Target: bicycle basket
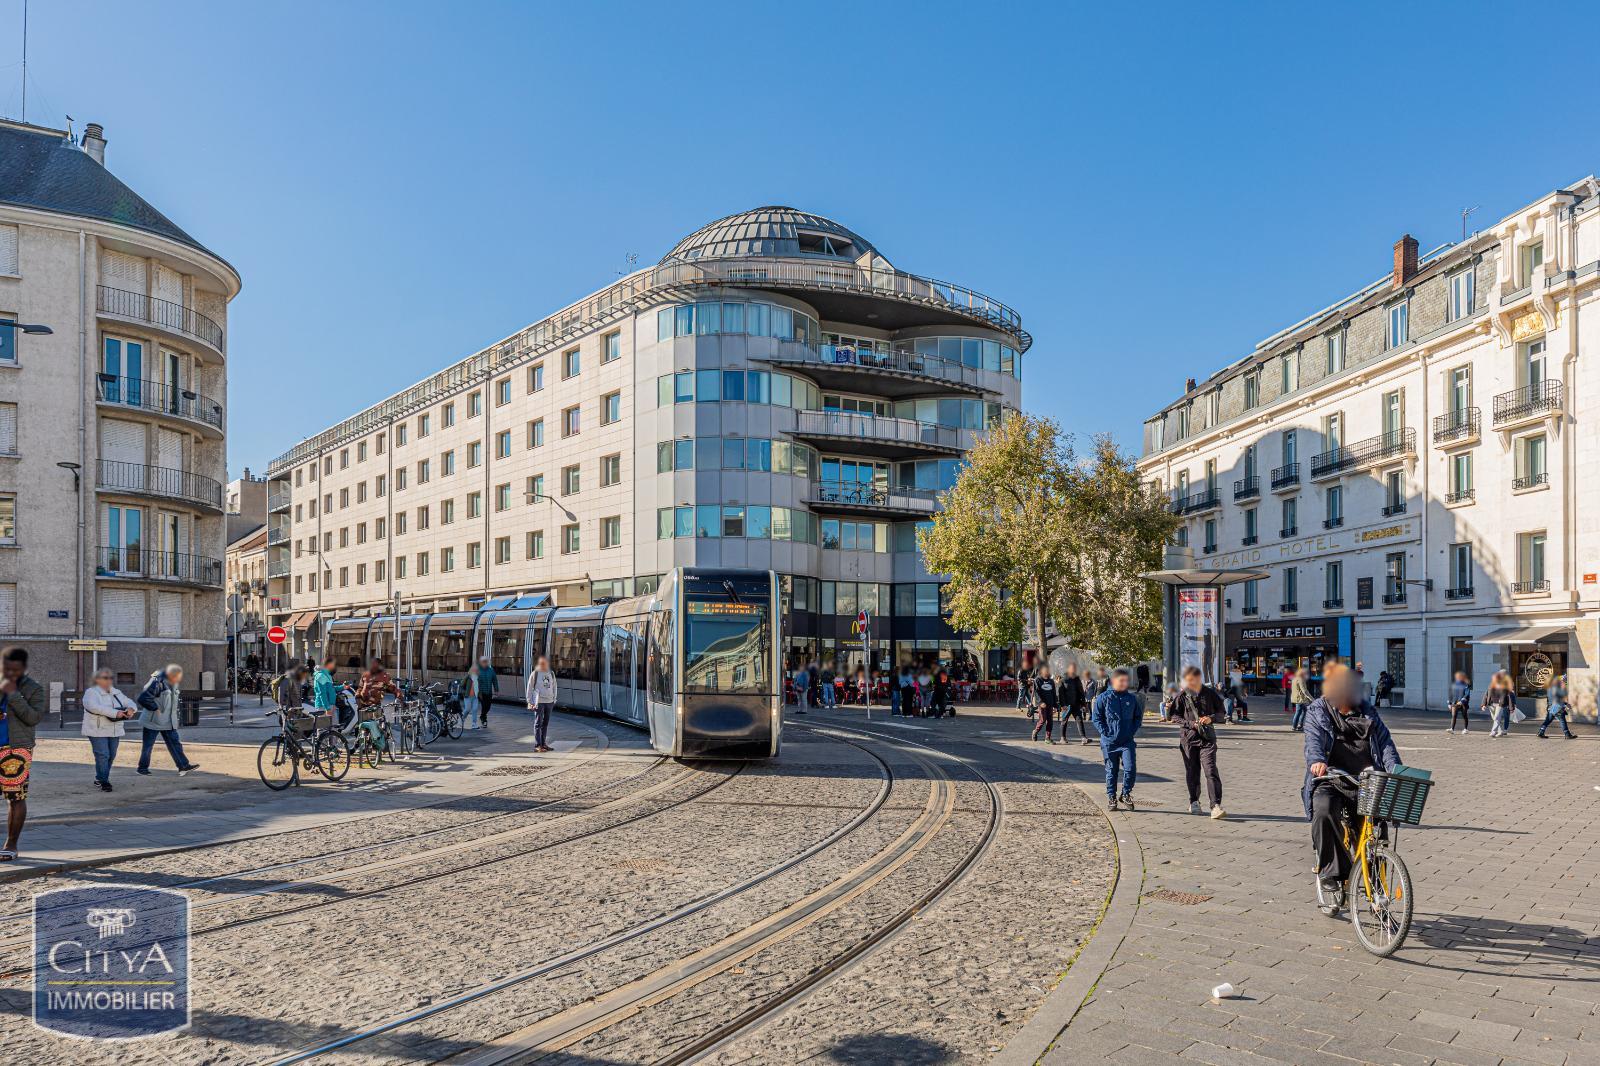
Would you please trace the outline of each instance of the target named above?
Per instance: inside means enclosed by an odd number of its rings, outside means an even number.
[[[377,722],[383,720],[383,713],[381,709],[377,707],[360,708],[359,715],[359,720],[363,722]]]
[[[1420,824],[1425,803],[1432,784],[1430,778],[1370,771],[1361,776],[1357,804],[1358,813],[1370,819],[1385,820],[1408,824]]]
[[[317,719],[309,715],[303,714],[291,714],[287,720],[288,727],[296,737],[306,738],[311,736],[318,727]]]

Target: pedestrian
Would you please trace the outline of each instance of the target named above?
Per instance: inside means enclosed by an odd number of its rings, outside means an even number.
[[[356,693],[357,707],[363,709],[381,709],[385,693],[399,697],[399,690],[387,673],[382,659],[375,657],[370,660],[367,671],[360,676],[357,683]]]
[[[914,716],[916,708],[916,694],[915,681],[910,665],[902,662],[895,687],[898,713],[904,716]]]
[[[1075,720],[1080,731],[1081,743],[1087,746],[1090,742],[1087,731],[1087,698],[1084,685],[1078,675],[1076,664],[1069,662],[1065,669],[1065,676],[1059,683],[1061,715],[1061,738],[1065,743],[1069,721]]]
[[[1471,695],[1470,679],[1465,671],[1456,671],[1450,690],[1450,708],[1452,716],[1448,730],[1454,734],[1458,716],[1461,723],[1461,733],[1469,732],[1468,711]]]
[[[866,703],[870,681],[864,668],[858,667],[855,676],[855,702]]]
[[[1291,731],[1302,731],[1307,710],[1312,700],[1310,688],[1310,669],[1306,664],[1301,664],[1294,674],[1290,691],[1290,698],[1294,711],[1291,723]]]
[[[1135,809],[1131,794],[1136,774],[1136,734],[1142,725],[1143,709],[1141,700],[1129,690],[1129,675],[1127,670],[1119,668],[1111,677],[1108,688],[1095,698],[1092,711],[1092,720],[1100,737],[1109,805],[1112,810],[1118,809],[1119,802],[1129,810]]]
[[[1225,722],[1232,723],[1235,717],[1237,701],[1237,688],[1232,673],[1229,671],[1224,674],[1222,689],[1220,693],[1224,714]],[[1180,674],[1187,685],[1187,676]]]
[[[475,694],[478,700],[478,728],[486,728],[489,709],[498,691],[498,676],[488,656],[480,656],[475,674]]]
[[[1491,722],[1490,738],[1508,735],[1513,709],[1515,705],[1515,697],[1509,677],[1504,671],[1497,671],[1493,675],[1483,700],[1481,709],[1489,714]]]
[[[526,704],[535,717],[535,752],[547,752],[553,750],[547,743],[550,718],[558,693],[556,675],[551,671],[548,657],[540,656],[534,670],[529,677],[526,692]]]
[[[337,669],[337,658],[328,654],[312,675],[312,702],[314,710],[319,714],[328,714],[333,717],[335,728],[342,730],[348,723],[339,721],[338,688],[333,676]]]
[[[1380,705],[1387,701],[1389,706],[1393,707],[1393,699],[1392,694],[1396,684],[1393,675],[1386,669],[1381,671],[1378,677],[1374,704]]]
[[[1553,680],[1547,691],[1547,711],[1544,721],[1537,734],[1539,739],[1546,739],[1547,731],[1552,721],[1559,720],[1565,739],[1576,739],[1568,724],[1569,706],[1566,679],[1564,675],[1558,675]]]
[[[1284,713],[1290,713],[1292,704],[1293,686],[1293,679],[1297,671],[1291,669],[1286,662],[1280,672],[1280,682],[1284,703]]]
[[[124,721],[139,714],[137,706],[114,686],[114,674],[110,669],[101,668],[94,674],[91,685],[84,692],[81,701],[82,714],[81,733],[89,739],[95,762],[95,784],[101,791],[109,792],[113,790],[109,780],[109,771],[115,759],[121,739],[125,732]]]
[[[1136,691],[1141,694],[1151,689],[1151,672],[1148,663],[1139,663],[1136,667],[1135,673],[1136,685]]]
[[[1036,697],[1033,688],[1035,672],[1030,660],[1025,660],[1025,665],[1019,671],[1017,677],[1017,708],[1022,710],[1031,718],[1035,715],[1037,708]]]
[[[158,735],[163,741],[181,777],[200,767],[189,760],[182,747],[178,731],[178,720],[181,697],[180,686],[185,672],[179,664],[169,664],[164,670],[154,672],[136,700],[141,712],[139,720],[142,728],[141,751],[136,772],[148,777],[152,750]]]
[[[1052,676],[1048,665],[1041,665],[1038,670],[1034,685],[1038,706],[1037,720],[1032,733],[1031,739],[1037,742],[1042,729],[1046,741],[1052,745],[1056,743],[1053,734],[1053,727],[1056,710],[1060,702],[1060,693],[1056,681]]]
[[[18,848],[27,813],[26,802],[35,737],[35,728],[47,712],[47,699],[42,686],[27,674],[28,654],[24,648],[13,646],[0,651],[0,792],[7,800],[8,812],[5,844],[0,849],[0,861],[12,861],[18,857]]]
[[[1183,687],[1176,702],[1175,709],[1180,728],[1179,748],[1185,774],[1191,815],[1203,813],[1199,802],[1201,778],[1203,772],[1212,820],[1226,817],[1222,804],[1222,786],[1217,764],[1217,736],[1214,726],[1214,720],[1218,712],[1223,710],[1222,700],[1213,689],[1205,685],[1198,667],[1191,665],[1182,670]]]
[[[955,716],[954,701],[954,687],[947,669],[941,668],[936,671],[933,681],[931,705],[934,712],[933,717]]]
[[[830,710],[835,708],[837,700],[835,685],[835,674],[831,660],[821,670],[820,678],[822,701],[822,706]]]
[[[1159,721],[1166,722],[1171,720],[1177,716],[1177,701],[1182,690],[1179,685],[1171,685],[1167,688],[1160,705],[1159,712]]]

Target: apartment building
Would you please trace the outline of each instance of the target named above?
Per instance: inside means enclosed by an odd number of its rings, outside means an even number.
[[[784,575],[790,655],[860,660],[850,627],[860,609],[874,616],[874,667],[977,653],[940,615],[940,577],[925,571],[914,541],[977,435],[1019,404],[1021,355],[1031,341],[1014,310],[971,290],[899,270],[865,238],[830,219],[784,207],[765,207],[720,219],[684,238],[665,258],[305,441],[269,465],[269,592],[301,652],[315,645],[321,618],[382,611],[398,598],[409,611],[471,608],[499,595],[543,590],[564,605],[649,591],[661,573],[680,564],[770,568]]]
[[[1594,407],[1600,384],[1593,353],[1600,352],[1600,187],[1592,177],[1546,195],[1469,239],[1422,253],[1409,235],[1393,246],[1393,269],[1378,281],[1276,334],[1145,421],[1142,474],[1165,489],[1185,521],[1178,534],[1203,568],[1259,568],[1270,576],[1228,588],[1223,618],[1230,661],[1251,689],[1275,691],[1282,670],[1336,656],[1361,662],[1369,684],[1387,669],[1407,706],[1442,707],[1452,673],[1465,670],[1480,693],[1495,669],[1507,669],[1530,705],[1553,675],[1569,673],[1579,713],[1594,716],[1600,587],[1600,530],[1581,488],[1600,465]]]
[[[226,647],[222,623],[227,305],[241,287],[237,272],[107,170],[105,130],[92,123],[80,135],[0,120],[0,633],[0,641],[29,648],[36,677],[81,689],[88,657],[66,651],[69,638],[104,637],[111,643],[101,658],[129,685],[167,662],[181,662],[197,685],[208,670],[221,677]]]

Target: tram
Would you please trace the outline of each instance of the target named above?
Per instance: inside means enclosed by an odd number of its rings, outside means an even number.
[[[780,747],[783,691],[778,580],[772,571],[678,567],[663,576],[656,592],[596,606],[551,608],[543,596],[493,599],[476,611],[335,619],[326,623],[325,651],[343,667],[361,666],[375,656],[385,661],[394,676],[422,685],[459,680],[486,655],[500,679],[500,699],[521,704],[528,679],[540,655],[546,655],[558,680],[558,708],[601,714],[648,730],[655,751],[680,758],[777,756]]]

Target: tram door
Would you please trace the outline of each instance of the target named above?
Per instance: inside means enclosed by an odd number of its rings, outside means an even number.
[[[603,692],[603,706],[608,714],[634,722],[632,695],[629,684],[632,674],[632,644],[627,630],[622,624],[608,619],[603,627],[603,641],[602,658],[605,668]]]

